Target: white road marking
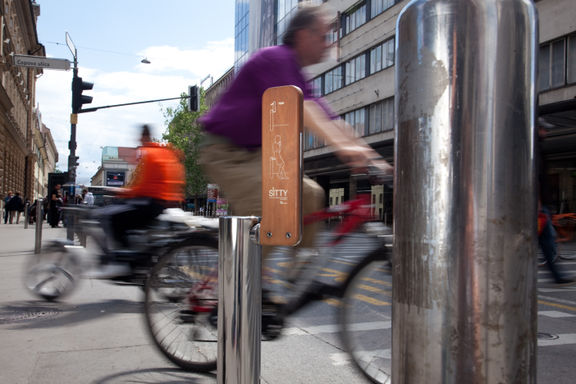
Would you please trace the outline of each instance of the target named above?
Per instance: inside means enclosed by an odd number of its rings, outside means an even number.
[[[558,311],[540,311],[539,310],[538,315],[554,318],[555,318],[576,317],[576,314]]]
[[[292,327],[284,329],[283,333],[286,335],[296,336],[309,335],[314,335],[326,333],[338,333],[340,329],[337,324],[329,324],[327,325],[299,327]],[[375,322],[368,322],[352,324],[350,329],[353,331],[360,331],[383,330],[391,328],[391,321],[377,321]]]
[[[572,333],[568,334],[558,334],[558,339],[552,340],[547,340],[539,339],[538,342],[538,346],[540,347],[555,346],[571,344],[576,344],[576,335],[575,333]]]

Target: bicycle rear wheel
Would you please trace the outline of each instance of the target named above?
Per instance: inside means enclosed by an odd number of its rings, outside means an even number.
[[[145,317],[147,329],[155,345],[173,363],[186,370],[198,372],[207,372],[215,370],[218,346],[217,337],[217,324],[218,290],[217,281],[218,259],[218,240],[210,235],[192,235],[192,237],[170,247],[152,269],[145,286]]]
[[[340,309],[339,318],[342,341],[355,366],[373,383],[391,383],[391,324],[392,280],[389,257],[390,252],[386,249],[376,249],[351,271],[344,286],[344,293]]]

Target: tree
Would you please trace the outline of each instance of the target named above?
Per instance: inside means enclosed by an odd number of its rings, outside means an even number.
[[[162,138],[168,142],[183,153],[184,157],[184,164],[186,172],[186,188],[185,192],[186,198],[194,198],[194,202],[195,210],[198,209],[198,197],[206,192],[206,180],[198,163],[199,155],[200,143],[202,132],[198,119],[207,109],[204,102],[204,93],[202,89],[201,93],[200,108],[199,112],[192,112],[188,110],[187,94],[183,93],[179,105],[175,108],[168,107],[163,112],[167,128]]]

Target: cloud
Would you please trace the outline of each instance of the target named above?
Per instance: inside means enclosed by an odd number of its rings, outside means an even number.
[[[139,53],[150,60],[152,64],[139,64],[131,69],[125,69],[113,72],[82,66],[79,70],[83,79],[94,82],[94,88],[83,93],[93,97],[93,102],[85,107],[97,107],[176,97],[188,91],[188,85],[199,84],[202,79],[211,74],[215,80],[225,73],[233,64],[233,38],[218,42],[208,42],[202,49],[186,50],[168,46],[157,46],[147,48]],[[137,146],[139,124],[146,123],[153,125],[153,136],[160,138],[165,129],[163,110],[170,106],[176,106],[179,101],[175,100],[101,109],[95,112],[78,114],[77,135],[77,147],[76,154],[80,157],[77,178],[78,183],[88,184],[101,162],[101,146]],[[58,168],[63,171],[67,170],[67,159],[69,154],[71,99],[71,71],[46,71],[38,80],[36,94],[43,122],[51,131],[59,153]]]
[[[178,48],[169,46],[160,46],[150,47],[138,53],[149,59],[153,65],[141,64],[139,66],[143,71],[151,73],[176,71],[185,73],[197,78],[202,78],[209,74],[215,76],[219,76],[225,73],[232,65],[234,59],[233,55],[234,39],[230,38],[222,41],[214,41],[206,43],[206,46],[201,49],[193,50],[182,50]]]

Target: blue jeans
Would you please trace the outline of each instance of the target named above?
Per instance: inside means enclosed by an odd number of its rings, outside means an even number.
[[[565,276],[561,271],[558,265],[554,263],[556,257],[557,251],[556,237],[557,238],[556,232],[553,226],[549,210],[546,207],[542,206],[540,211],[546,215],[547,219],[546,223],[538,239],[541,248],[547,263],[546,264],[549,268],[555,281],[559,283],[565,280]]]

